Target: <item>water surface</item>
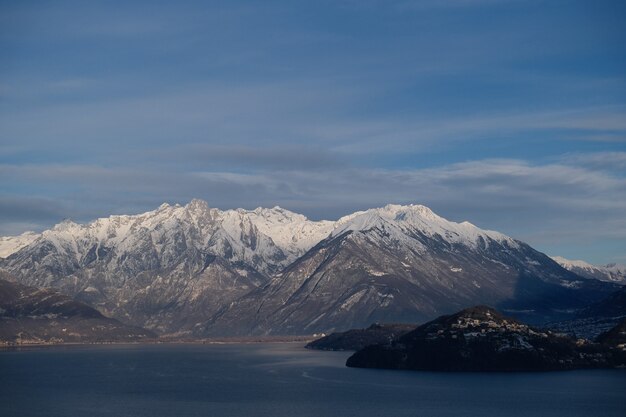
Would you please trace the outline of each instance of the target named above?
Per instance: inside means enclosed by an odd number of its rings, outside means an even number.
[[[116,416],[168,416],[270,416],[275,417],[290,416],[478,416],[482,417],[497,416],[626,416],[626,370],[537,373],[439,373],[353,369],[343,366],[350,353],[303,350],[302,344],[232,344],[228,345],[146,345],[62,347],[0,352],[0,416]]]

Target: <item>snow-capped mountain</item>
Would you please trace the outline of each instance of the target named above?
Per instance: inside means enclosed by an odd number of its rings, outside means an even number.
[[[395,238],[400,238],[404,235],[410,235],[417,232],[429,237],[438,236],[452,244],[462,244],[473,248],[481,241],[492,240],[500,242],[505,242],[517,247],[515,240],[498,232],[483,230],[466,221],[461,223],[449,221],[439,216],[427,207],[422,205],[410,205],[406,206],[390,204],[382,208],[378,208],[357,212],[339,219],[330,237],[340,235],[348,231],[363,231],[375,228],[392,228],[395,232]]]
[[[137,215],[121,215],[98,219],[82,226],[68,219],[41,234],[29,232],[19,236],[2,238],[2,257],[6,258],[37,240],[49,242],[60,253],[79,262],[91,256],[100,257],[98,252],[114,247],[120,255],[142,244],[142,240],[149,239],[153,247],[164,261],[168,262],[172,243],[200,249],[208,246],[224,257],[244,262],[262,262],[261,269],[289,263],[325,237],[333,227],[333,221],[312,222],[303,216],[278,207],[270,209],[261,208],[251,211],[240,209],[222,211],[209,207],[205,201],[193,200],[186,206],[162,204],[157,210]],[[264,261],[271,258],[271,262]]]
[[[0,258],[5,258],[21,249],[36,240],[40,235],[32,231],[28,231],[20,235],[14,236],[0,237]]]
[[[603,281],[618,283],[623,285],[626,284],[626,265],[622,265],[613,263],[602,266],[600,265],[593,265],[581,260],[569,260],[559,256],[553,256],[552,259],[559,263],[562,267],[583,277],[593,279],[597,279]]]
[[[606,293],[608,286],[581,278],[565,270],[545,255],[518,241],[497,232],[482,230],[469,223],[455,223],[444,219],[423,206],[390,206],[361,212],[340,219],[329,236],[273,278],[266,287],[257,289],[230,306],[204,329],[210,332],[274,333],[285,334],[303,332],[314,333],[366,326],[373,322],[420,322],[470,305],[476,300],[519,313],[529,313],[524,318],[536,320],[557,309],[562,310],[580,307]],[[230,326],[236,321],[239,327]]]
[[[148,325],[162,331],[177,330],[179,314],[193,317],[196,313],[205,318],[226,303],[267,281],[268,276],[286,266],[329,233],[333,222],[312,222],[305,217],[280,208],[248,210],[219,210],[198,199],[184,206],[163,204],[156,210],[137,215],[110,216],[82,225],[67,220],[44,232],[29,244],[10,255],[0,264],[2,268],[21,278],[24,284],[56,288],[82,301],[91,303],[107,314]],[[168,312],[170,307],[178,311],[174,316]]]
[[[390,205],[345,216],[337,221],[312,221],[303,216],[281,208],[221,211],[198,199],[184,206],[163,204],[156,210],[136,215],[117,215],[80,225],[67,220],[36,236],[32,241],[0,260],[0,268],[16,276],[23,284],[54,288],[119,319],[160,332],[197,335],[228,334],[306,333],[368,326],[373,321],[421,321],[477,303],[486,303],[511,309],[539,311],[574,308],[603,296],[615,286],[582,279],[523,243],[497,232],[483,230],[467,222],[455,223],[438,216],[426,207]]]

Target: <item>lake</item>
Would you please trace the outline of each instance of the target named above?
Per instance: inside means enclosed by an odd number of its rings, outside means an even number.
[[[176,417],[181,416],[273,416],[412,416],[568,416],[626,416],[626,370],[602,370],[541,373],[440,373],[353,369],[343,366],[350,352],[326,352],[306,350],[301,343],[263,344],[187,345],[123,345],[60,347],[0,351],[0,416],[116,416]]]

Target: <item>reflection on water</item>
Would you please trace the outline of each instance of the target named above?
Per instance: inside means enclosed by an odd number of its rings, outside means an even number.
[[[305,350],[301,344],[280,344],[218,345],[151,345],[74,347],[0,352],[0,415],[5,416],[213,416],[458,416],[626,416],[626,400],[622,390],[626,385],[626,371],[587,371],[544,373],[503,373],[481,374],[410,372],[345,368],[344,363],[350,353]]]

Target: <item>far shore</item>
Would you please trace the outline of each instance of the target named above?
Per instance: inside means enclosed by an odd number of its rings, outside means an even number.
[[[197,345],[212,344],[243,344],[266,343],[304,343],[313,341],[321,336],[305,335],[303,336],[261,336],[221,337],[197,339],[162,337],[164,338],[129,341],[106,341],[84,342],[22,342],[18,343],[14,342],[0,342],[0,351],[13,350],[17,348],[39,348],[58,347],[81,346],[108,345],[147,345],[170,344],[193,344]]]

